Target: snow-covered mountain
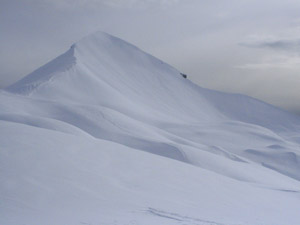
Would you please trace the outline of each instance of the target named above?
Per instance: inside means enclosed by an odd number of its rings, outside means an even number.
[[[35,224],[52,225],[207,225],[300,225],[300,118],[263,102],[246,96],[219,92],[202,88],[182,77],[179,71],[128,43],[102,32],[98,32],[75,43],[68,51],[11,86],[0,92],[0,197],[0,225],[31,225]]]

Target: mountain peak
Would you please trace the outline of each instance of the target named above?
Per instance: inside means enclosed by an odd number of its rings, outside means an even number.
[[[107,74],[113,74],[112,71],[117,72],[119,77],[126,70],[128,70],[125,76],[132,76],[132,68],[141,67],[143,64],[143,70],[156,70],[152,73],[160,74],[172,71],[179,74],[179,72],[170,66],[158,59],[141,50],[135,46],[121,39],[104,32],[98,31],[83,38],[72,45],[68,51],[41,67],[34,71],[6,89],[7,91],[22,94],[30,94],[46,83],[67,74],[70,76],[77,73],[73,70],[81,71],[81,75],[85,77],[92,74],[101,79],[106,79]],[[93,74],[89,72],[93,70]]]
[[[125,47],[128,51],[128,49],[132,49],[141,51],[143,50],[141,50],[135,46],[119,38],[102,31],[96,31],[98,32],[91,33],[91,34],[84,37],[72,45],[71,48],[80,49],[84,49],[89,50],[93,49],[94,51],[99,50],[101,50],[109,48],[116,47],[120,48],[121,47]],[[148,53],[142,52],[146,55]],[[126,50],[124,49],[118,49],[121,50]]]
[[[7,91],[16,93],[21,94],[28,94],[37,88],[42,84],[49,82],[54,77],[59,74],[69,70],[77,63],[79,58],[84,61],[91,60],[91,58],[98,56],[92,56],[88,53],[87,60],[84,59],[89,51],[96,52],[103,52],[103,48],[110,48],[114,45],[120,45],[121,42],[126,43],[120,39],[108,34],[108,33],[102,31],[98,31],[85,37],[73,44],[71,46],[66,52],[42,66],[10,86],[5,89]]]

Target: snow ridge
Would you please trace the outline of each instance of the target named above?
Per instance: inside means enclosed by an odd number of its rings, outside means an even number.
[[[0,204],[0,223],[8,225],[25,224],[61,225],[86,223],[90,224],[117,225],[192,224],[291,225],[298,225],[300,202],[300,118],[270,105],[247,96],[219,92],[202,88],[181,76],[179,71],[121,39],[102,32],[97,32],[77,42],[65,53],[38,69],[0,93],[0,195],[3,200]]]

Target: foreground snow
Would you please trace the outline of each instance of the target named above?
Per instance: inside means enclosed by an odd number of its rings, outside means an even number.
[[[300,122],[299,118],[267,104],[246,96],[221,93],[201,88],[184,78],[175,69],[120,39],[99,32],[76,43],[64,54],[0,93],[0,178],[0,224],[11,225],[30,225],[34,224],[53,225],[79,224],[102,225],[175,225],[179,224],[200,225],[216,224],[233,225],[298,225],[300,220],[300,160],[299,156]]]

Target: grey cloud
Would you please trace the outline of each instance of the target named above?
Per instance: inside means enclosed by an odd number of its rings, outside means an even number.
[[[299,51],[300,47],[300,38],[296,38],[298,39],[293,39],[287,40],[289,39],[268,40],[269,39],[252,41],[245,42],[241,42],[240,45],[242,46],[256,48],[267,48],[277,50],[297,51]]]

